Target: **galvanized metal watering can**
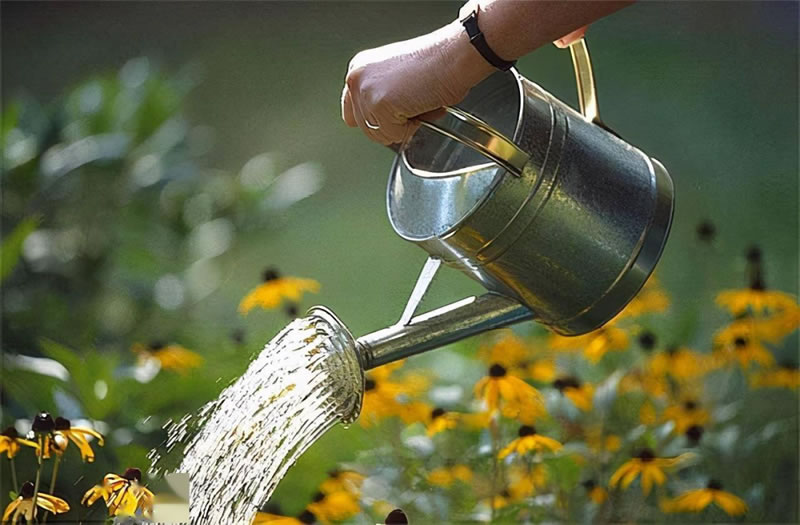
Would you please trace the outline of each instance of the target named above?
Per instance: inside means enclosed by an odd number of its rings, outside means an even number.
[[[399,323],[354,341],[365,370],[482,332],[532,318],[562,335],[578,335],[600,327],[614,317],[638,292],[656,265],[666,241],[673,213],[673,182],[662,164],[614,134],[599,119],[593,74],[586,44],[582,39],[570,47],[577,80],[581,113],[577,112],[513,70],[496,73],[472,89],[466,99],[437,120],[426,122],[400,150],[392,167],[387,194],[388,214],[394,230],[402,237],[423,247],[430,255]],[[441,264],[457,268],[482,284],[488,292],[415,317],[414,312]],[[330,319],[332,313],[316,309]]]

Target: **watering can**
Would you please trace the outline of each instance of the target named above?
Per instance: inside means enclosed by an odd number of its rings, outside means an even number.
[[[429,255],[398,323],[354,340],[345,326],[325,307],[313,307],[309,314],[321,316],[340,331],[344,346],[354,347],[365,370],[490,330],[533,318],[561,335],[579,335],[601,327],[623,309],[645,283],[660,257],[671,226],[674,200],[672,180],[663,165],[616,135],[599,118],[593,73],[585,40],[570,45],[578,88],[580,113],[512,70],[494,73],[471,90],[465,100],[435,120],[423,120],[416,134],[398,149],[388,184],[387,201],[389,220],[396,233],[426,250]],[[425,313],[414,315],[437,270],[443,265],[455,268],[481,283],[488,292]]]

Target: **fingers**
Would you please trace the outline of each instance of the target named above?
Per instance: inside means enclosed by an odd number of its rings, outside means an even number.
[[[385,145],[388,144],[380,132],[380,124],[377,122],[370,122],[362,109],[362,102],[359,96],[353,96],[351,93],[351,101],[353,109],[354,120],[358,126],[367,137],[374,141]]]
[[[358,127],[354,116],[353,110],[353,106],[350,93],[347,85],[345,84],[342,94],[341,102],[342,114],[342,118],[346,124],[350,127]]]
[[[570,33],[555,41],[554,40],[554,45],[559,48],[565,48],[584,37],[589,25],[580,28]]]

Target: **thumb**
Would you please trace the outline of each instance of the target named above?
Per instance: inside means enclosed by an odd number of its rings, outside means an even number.
[[[584,37],[585,34],[588,28],[588,25],[580,28],[566,35],[555,41],[554,40],[554,45],[559,48],[565,48]]]

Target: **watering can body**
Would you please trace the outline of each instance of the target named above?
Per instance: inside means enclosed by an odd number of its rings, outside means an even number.
[[[667,239],[673,212],[673,183],[663,165],[609,131],[597,117],[593,78],[584,43],[584,55],[574,56],[583,113],[578,112],[512,70],[496,73],[474,88],[464,101],[438,121],[428,122],[403,147],[393,163],[387,194],[387,207],[391,225],[400,236],[421,246],[432,256],[476,279],[488,290],[512,299],[529,309],[536,320],[565,335],[577,335],[596,329],[612,319],[636,294],[655,267]]]

